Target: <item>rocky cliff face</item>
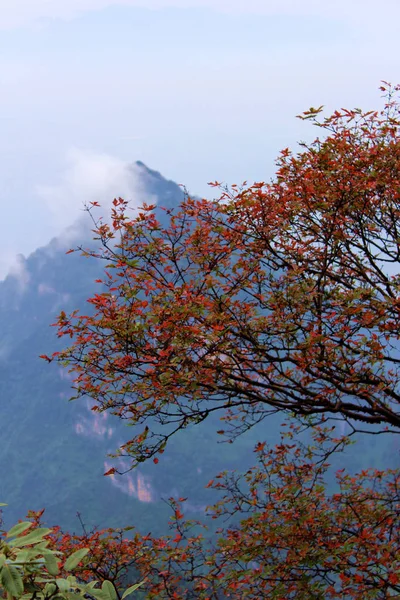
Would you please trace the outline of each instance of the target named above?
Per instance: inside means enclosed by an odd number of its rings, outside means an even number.
[[[55,239],[26,258],[20,256],[16,267],[0,285],[0,436],[1,458],[0,499],[9,505],[4,514],[7,523],[22,517],[27,510],[46,507],[48,520],[73,527],[76,512],[80,511],[88,523],[102,525],[122,525],[137,519],[150,526],[154,519],[148,505],[160,500],[149,476],[138,472],[119,478],[103,478],[108,463],[107,452],[115,450],[121,439],[124,429],[120,423],[108,415],[95,415],[85,403],[67,403],[71,393],[70,382],[67,372],[54,365],[48,365],[38,358],[40,354],[55,351],[58,343],[52,323],[60,311],[85,307],[85,301],[95,289],[94,281],[100,274],[102,265],[93,260],[82,258],[77,254],[65,255],[71,244],[70,233],[63,238]],[[138,162],[132,168],[139,177],[145,195],[160,204],[171,206],[178,205],[183,196],[181,188]],[[78,236],[89,236],[89,228],[83,222],[73,225],[76,243],[86,242]]]

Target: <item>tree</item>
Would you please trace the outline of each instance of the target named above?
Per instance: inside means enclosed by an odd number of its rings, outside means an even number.
[[[319,122],[321,109],[310,109],[301,118],[310,119],[325,133],[295,156],[286,148],[279,157],[274,181],[224,190],[219,200],[211,202],[187,197],[178,210],[161,212],[154,206],[144,206],[138,215],[131,215],[127,201],[115,198],[110,223],[94,217],[95,202],[89,209],[101,250],[80,249],[85,256],[106,260],[104,288],[90,299],[91,315],[61,313],[57,323],[59,337],[71,336],[72,346],[45,359],[68,365],[75,378],[76,397],[89,396],[94,400],[93,411],[110,411],[136,427],[133,438],[119,449],[132,458],[132,466],[151,457],[157,463],[171,436],[191,424],[198,424],[215,412],[227,424],[219,431],[231,439],[274,412],[287,411],[312,428],[313,442],[302,445],[295,425],[275,448],[256,444],[257,464],[244,475],[223,473],[208,484],[225,494],[210,514],[226,518],[215,546],[185,518],[178,503],[171,501],[174,512],[171,535],[160,539],[135,534],[130,541],[113,531],[53,538],[65,551],[90,546],[89,560],[80,574],[84,581],[94,575],[116,582],[131,570],[144,580],[144,598],[276,598],[315,598],[384,599],[400,596],[399,471],[365,471],[353,476],[339,470],[334,486],[327,483],[328,456],[346,446],[348,438],[335,438],[327,419],[346,420],[352,430],[399,432],[399,342],[400,182],[399,105],[394,97],[399,88],[383,87],[387,102],[381,113],[343,110]]]
[[[400,235],[400,161],[398,88],[383,87],[387,101],[382,111],[343,110],[319,121],[322,108],[309,110],[300,118],[309,119],[325,133],[295,155],[285,148],[277,161],[277,172],[274,181],[225,191],[219,200],[211,202],[188,197],[177,212],[167,211],[168,225],[161,225],[154,206],[144,206],[139,215],[131,215],[126,201],[115,198],[111,222],[95,221],[95,233],[102,246],[99,251],[83,250],[84,255],[106,260],[104,290],[89,299],[94,312],[90,315],[60,313],[57,335],[73,337],[73,346],[50,357],[69,365],[75,376],[76,397],[87,395],[95,401],[93,410],[110,411],[138,426],[135,436],[120,450],[132,457],[132,465],[161,453],[170,437],[180,430],[217,412],[227,425],[221,432],[233,437],[274,412],[287,411],[300,417],[345,419],[353,429],[398,430],[400,423],[399,291]]]
[[[89,552],[89,547],[76,547],[73,552],[66,555],[59,545],[55,546],[53,538],[55,532],[48,528],[40,527],[40,519],[42,512],[31,514],[32,520],[18,523],[0,538],[0,592],[10,600],[16,599],[29,600],[68,600],[89,598],[93,600],[112,600],[123,599],[142,585],[136,584],[127,589],[125,593],[119,597],[115,583],[103,577],[101,590],[97,587],[99,582],[93,576],[83,579],[76,576],[80,565],[85,566],[85,558]]]
[[[348,442],[347,438],[333,438],[331,427],[314,428],[312,442],[303,446],[298,440],[299,427],[292,424],[276,447],[270,448],[259,442],[255,449],[257,464],[242,475],[224,472],[208,484],[223,494],[222,498],[209,512],[213,519],[223,518],[217,541],[205,535],[204,526],[185,520],[179,502],[172,501],[171,535],[158,538],[133,532],[128,539],[128,529],[84,532],[80,535],[66,533],[55,527],[48,537],[51,550],[74,556],[88,548],[86,560],[75,568],[75,575],[83,587],[94,580],[107,585],[113,586],[117,593],[132,581],[143,580],[139,598],[146,599],[209,600],[270,598],[277,600],[296,598],[306,600],[316,599],[382,600],[400,596],[400,470],[374,471],[367,470],[350,477],[343,469],[337,473],[335,487],[327,484],[328,465],[326,457],[343,449]],[[108,600],[109,596],[95,595],[95,600]]]
[[[385,598],[396,597],[400,594],[400,578],[399,493],[400,471],[365,470],[351,477],[344,469],[337,472],[335,489],[328,489],[326,477],[329,466],[324,457],[331,452],[340,450],[346,439],[332,440],[329,430],[317,428],[314,432],[314,443],[305,447],[293,442],[293,431],[275,448],[266,449],[263,443],[256,447],[258,463],[243,476],[235,474],[223,474],[210,484],[225,493],[222,501],[214,507],[214,514],[223,516],[225,520],[240,515],[240,525],[226,528],[219,541],[217,550],[212,559],[211,575],[223,572],[223,589],[229,591],[231,598],[314,599],[346,598],[351,599]]]

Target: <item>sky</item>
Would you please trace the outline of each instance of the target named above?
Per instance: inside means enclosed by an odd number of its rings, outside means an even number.
[[[295,117],[311,106],[325,105],[328,111],[343,107],[379,108],[381,80],[400,83],[399,0],[253,0],[0,0],[0,201],[3,229],[0,239],[0,279],[6,275],[19,252],[26,255],[46,243],[80,216],[84,201],[106,202],[121,194],[135,202],[144,200],[128,166],[138,159],[198,195],[213,197],[207,182],[218,180],[228,184],[267,180],[274,174],[274,160],[280,149],[315,135],[310,126]]]

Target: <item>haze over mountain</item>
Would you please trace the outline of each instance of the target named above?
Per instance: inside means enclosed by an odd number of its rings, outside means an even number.
[[[104,198],[127,194],[127,167],[136,155],[203,197],[209,197],[208,180],[235,183],[268,180],[274,173],[274,159],[282,148],[295,146],[298,140],[310,140],[318,133],[309,125],[294,117],[311,106],[325,105],[328,113],[336,108],[359,106],[367,110],[378,106],[380,80],[398,82],[398,25],[400,6],[397,0],[382,0],[378,6],[370,0],[328,2],[284,0],[95,0],[14,0],[2,3],[0,14],[1,43],[0,62],[3,93],[0,99],[0,203],[3,227],[0,243],[0,280],[6,275],[18,252],[28,255],[75,220],[83,199],[93,194]]]

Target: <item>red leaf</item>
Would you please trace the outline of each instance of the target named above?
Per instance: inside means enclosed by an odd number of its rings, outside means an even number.
[[[105,474],[104,472],[104,476],[106,476],[113,475],[116,471],[116,469],[114,468],[109,469]]]

